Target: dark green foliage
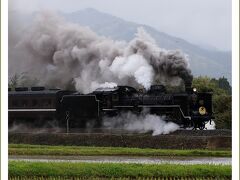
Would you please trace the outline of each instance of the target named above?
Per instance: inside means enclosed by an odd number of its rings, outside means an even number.
[[[203,77],[199,76],[201,77],[194,78],[192,83],[192,87],[196,88],[198,92],[212,92],[216,91],[217,88],[215,83],[211,81],[212,80],[208,77]]]
[[[202,76],[193,79],[193,87],[196,87],[199,92],[213,92],[213,107],[215,119],[214,121],[217,129],[231,129],[232,119],[231,114],[232,116],[232,111],[231,104],[232,100],[231,91],[231,87],[229,83],[225,77],[220,78],[218,79],[214,79],[216,78],[211,79],[208,77],[200,77]]]
[[[146,177],[138,177],[137,180],[191,180],[216,180],[216,179],[215,177]],[[36,176],[35,176],[11,176],[10,175],[9,180],[46,180],[66,180],[66,177],[57,176],[57,177]],[[105,180],[109,179],[114,180],[134,180],[137,178],[125,177],[121,177],[117,178],[113,177],[109,178],[99,177],[69,177],[70,179],[79,180]],[[226,180],[231,179],[231,177],[218,177],[217,180]]]
[[[213,82],[218,88],[223,89],[226,93],[230,95],[231,93],[231,89],[232,89],[227,79],[223,76],[224,77],[219,78],[218,80],[214,78],[210,80],[212,81],[210,82]]]
[[[216,124],[216,128],[219,129],[231,129],[231,123],[232,113],[231,114],[232,107],[231,109],[232,105],[231,104],[232,100],[231,96],[227,95],[219,95],[215,97],[213,103],[214,101],[214,108],[215,112],[216,116],[215,114],[216,121],[215,119]]]

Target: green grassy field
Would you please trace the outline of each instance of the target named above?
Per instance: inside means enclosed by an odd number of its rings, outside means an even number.
[[[162,149],[148,149],[134,148],[112,147],[100,147],[66,146],[54,146],[38,145],[16,144],[9,144],[9,155],[53,155],[58,156],[79,155],[84,156],[107,155],[111,156],[112,155],[118,155],[141,156],[200,156],[223,157],[231,157],[231,151],[223,150],[195,150],[197,149],[191,150],[184,150]]]
[[[33,162],[13,161],[9,161],[9,176],[12,177],[60,177],[64,178],[83,177],[89,178],[93,177],[112,178],[122,178],[126,177],[130,178],[149,177],[189,177],[187,178],[196,177],[200,177],[204,178],[208,177],[217,178],[225,178],[229,179],[231,176],[231,166],[225,165],[185,165],[163,164],[156,165],[142,164],[126,164],[104,163],[78,163],[56,162]]]

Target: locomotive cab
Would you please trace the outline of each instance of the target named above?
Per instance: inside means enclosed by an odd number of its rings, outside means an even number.
[[[117,115],[119,111],[124,110],[129,110],[133,108],[136,104],[137,90],[132,87],[126,86],[117,86],[113,88],[99,88],[95,90],[92,94],[96,95],[96,97],[100,102],[100,108],[102,112],[102,115],[113,116],[113,115]]]

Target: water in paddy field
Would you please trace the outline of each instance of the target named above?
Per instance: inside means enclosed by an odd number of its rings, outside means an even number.
[[[10,156],[8,160],[26,161],[33,162],[66,162],[77,163],[81,162],[96,163],[123,163],[152,164],[181,164],[185,165],[200,164],[227,165],[231,165],[232,161],[233,160],[229,157],[163,157],[143,157],[121,156],[30,156],[32,157],[26,156]]]

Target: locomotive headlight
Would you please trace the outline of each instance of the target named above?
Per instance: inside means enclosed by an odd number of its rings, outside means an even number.
[[[200,115],[205,115],[206,113],[206,108],[202,106],[200,108],[199,106],[199,111]]]
[[[198,90],[195,88],[193,88],[193,91],[196,92]]]

